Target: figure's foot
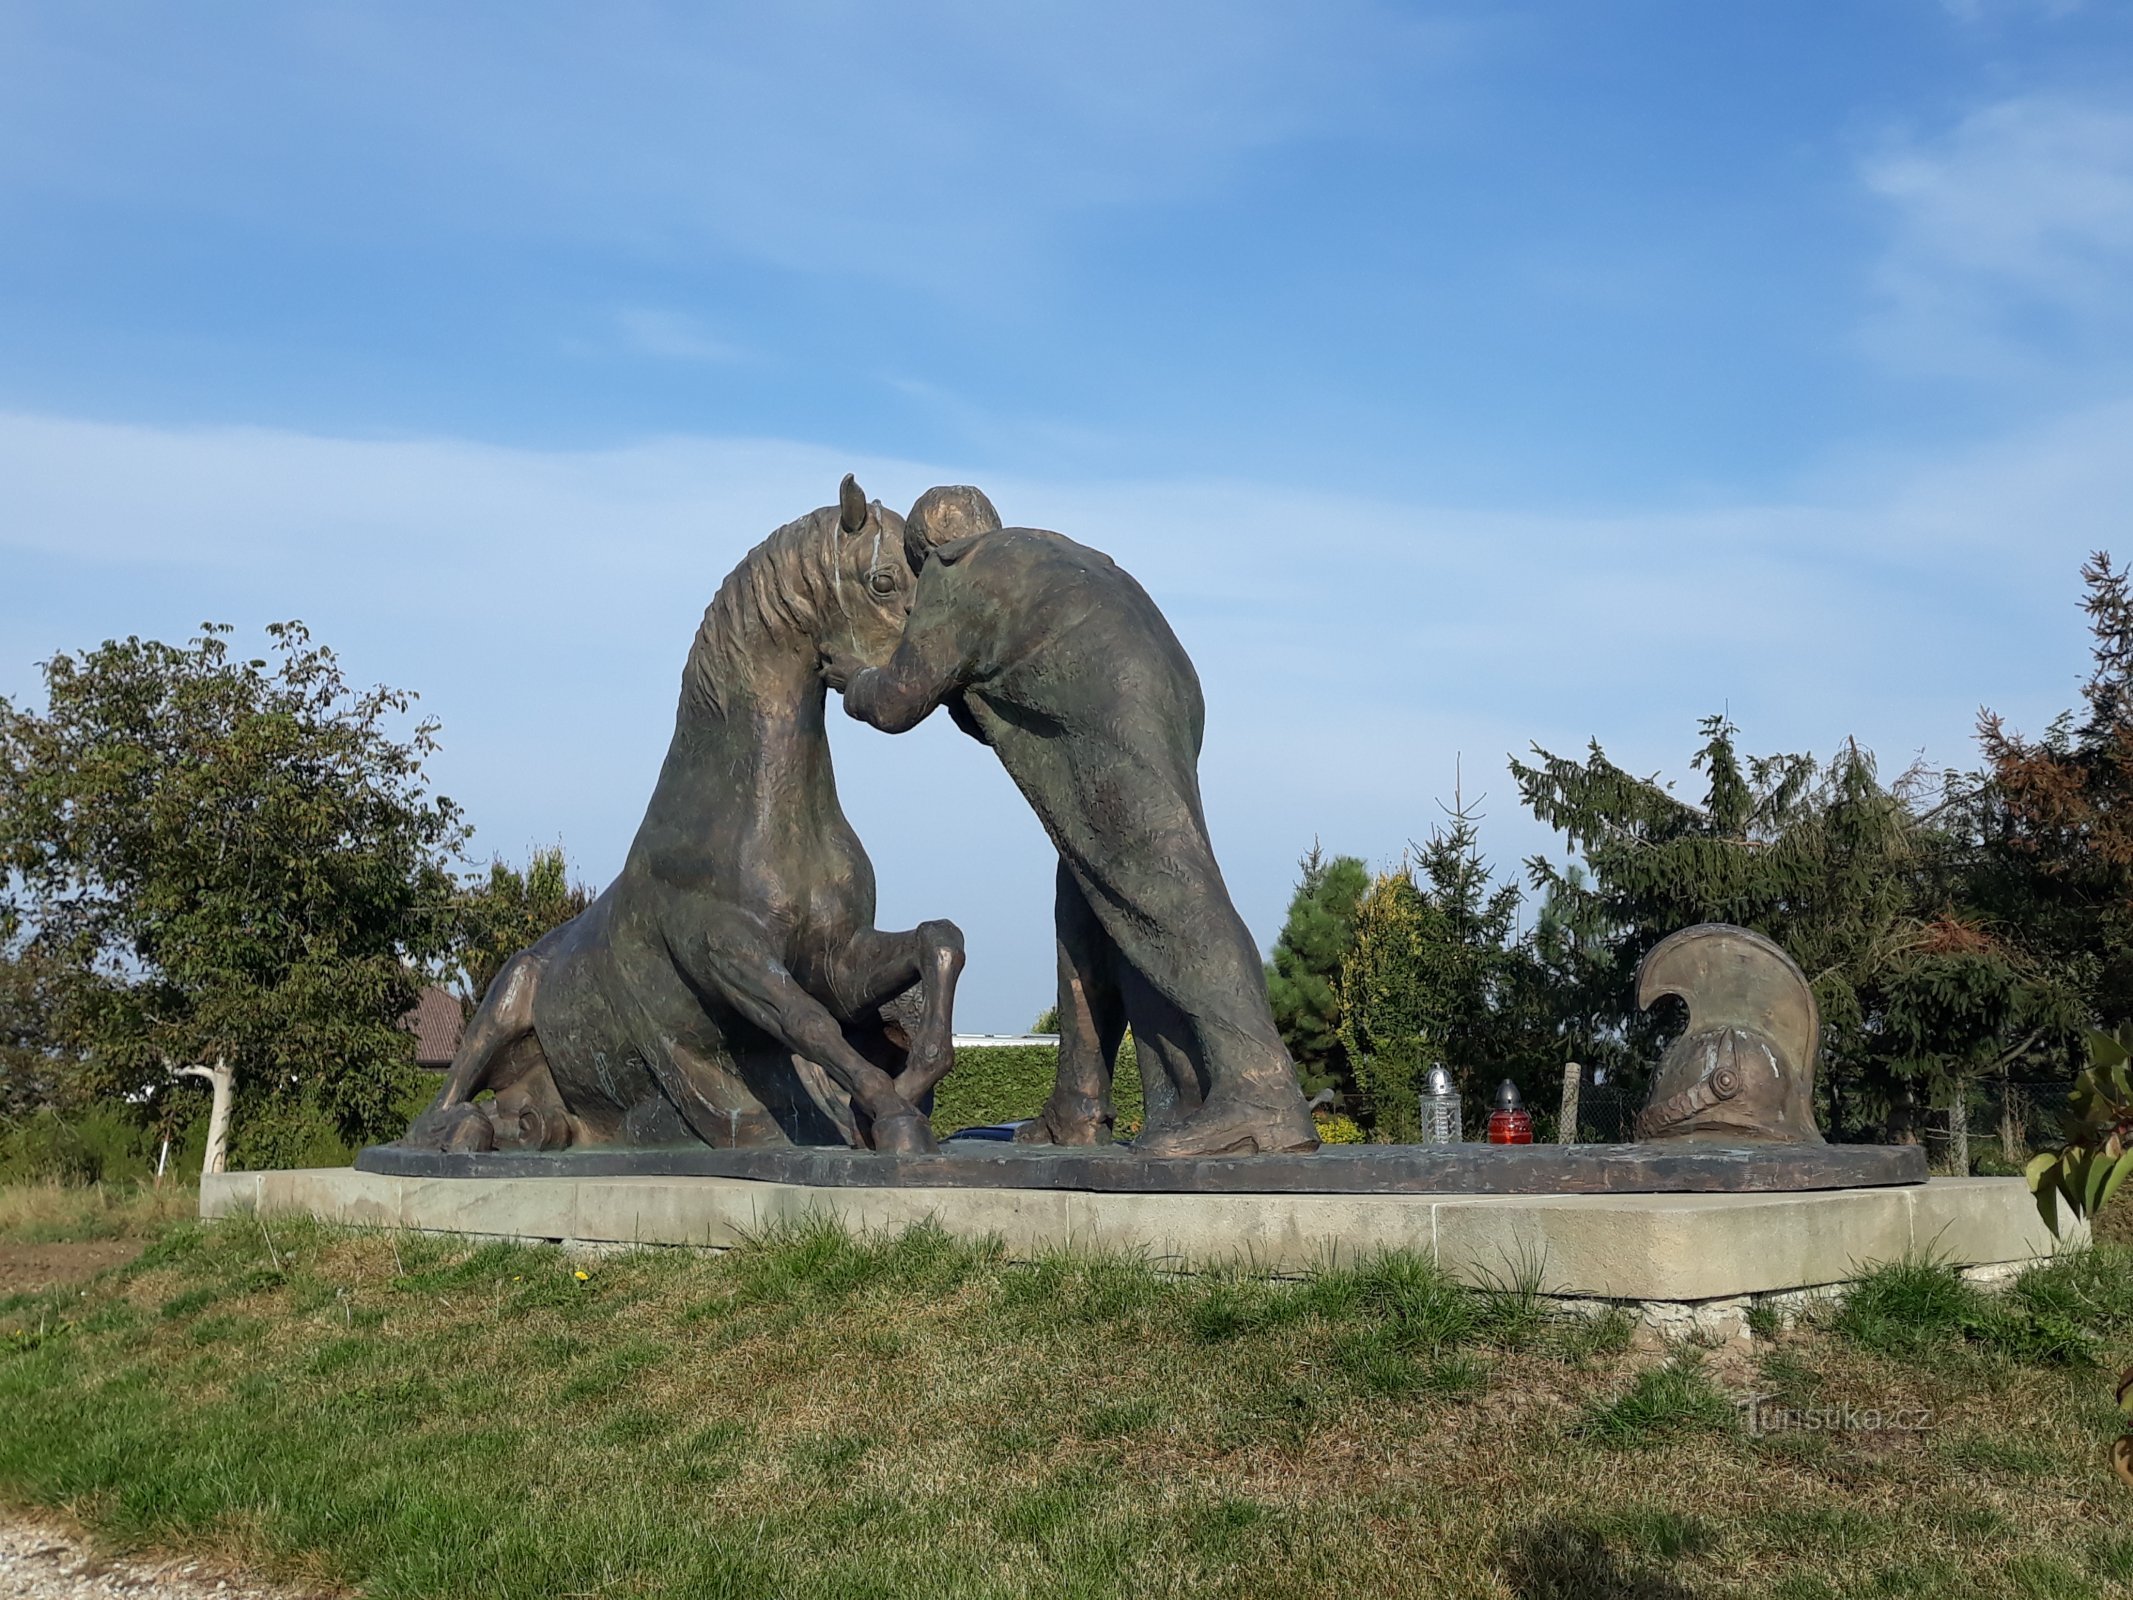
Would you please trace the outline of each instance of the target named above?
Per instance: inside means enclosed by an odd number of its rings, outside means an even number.
[[[1111,1143],[1112,1119],[1109,1108],[1098,1101],[1076,1096],[1063,1098],[1055,1095],[1037,1117],[1016,1130],[1014,1141],[1019,1143],[1085,1147]]]
[[[401,1141],[403,1145],[419,1149],[460,1153],[480,1153],[493,1150],[496,1144],[495,1129],[482,1106],[463,1102],[448,1107],[428,1109],[416,1118]]]
[[[1223,1097],[1218,1091],[1198,1110],[1166,1127],[1145,1132],[1131,1144],[1135,1154],[1160,1158],[1303,1152],[1315,1151],[1320,1143],[1308,1111],[1303,1108],[1300,1096],[1291,1096],[1295,1103],[1269,1105]]]
[[[872,1148],[877,1151],[891,1153],[929,1153],[937,1150],[938,1146],[927,1119],[913,1111],[874,1120],[871,1129]]]

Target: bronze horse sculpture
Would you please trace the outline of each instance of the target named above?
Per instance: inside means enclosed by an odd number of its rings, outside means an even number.
[[[741,560],[708,607],[687,660],[671,747],[620,876],[586,910],[507,963],[481,1000],[438,1097],[408,1131],[406,1145],[464,1151],[605,1145],[843,1143],[905,1153],[935,1148],[919,1104],[952,1064],[952,1001],[964,957],[961,932],[945,920],[897,934],[876,931],[873,867],[838,804],[824,722],[827,661],[885,664],[898,645],[916,581],[904,553],[903,518],[866,497],[847,476],[837,503],[781,527]],[[917,985],[921,1015],[907,1032],[881,1008]]]

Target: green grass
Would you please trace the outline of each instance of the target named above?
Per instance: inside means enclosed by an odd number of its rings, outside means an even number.
[[[1739,1419],[1736,1406],[1709,1378],[1696,1351],[1683,1349],[1664,1364],[1639,1372],[1619,1395],[1586,1403],[1580,1420],[1583,1435],[1614,1448],[1638,1448],[1700,1432],[1721,1433],[1734,1429]]]
[[[2127,1271],[2128,1252],[2116,1245],[2064,1254],[2025,1273],[2005,1293],[1990,1293],[1964,1280],[1955,1266],[1929,1258],[1916,1258],[1872,1267],[1834,1313],[1830,1324],[1838,1334],[1862,1348],[1913,1360],[1987,1355],[2030,1362],[2093,1366],[2102,1358],[2105,1340],[2133,1331],[2133,1271]]]
[[[1642,1348],[1625,1314],[1561,1321],[1515,1272],[1486,1293],[1457,1286],[1425,1261],[1393,1254],[1278,1283],[1237,1271],[1179,1278],[1133,1258],[1065,1254],[1022,1265],[929,1228],[856,1241],[829,1225],[774,1231],[725,1256],[661,1250],[589,1259],[542,1248],[248,1221],[212,1226],[160,1220],[138,1260],[92,1283],[0,1303],[0,1500],[62,1508],[116,1543],[208,1549],[286,1576],[380,1597],[654,1595],[758,1597],[1287,1596],[2083,1596],[2122,1593],[2133,1571],[2133,1502],[2102,1466],[2113,1414],[2100,1374],[2129,1359],[2129,1253],[2102,1251],[2040,1268],[1995,1306],[1916,1262],[1885,1270],[1836,1326],[1717,1352]],[[1750,1434],[1734,1402],[1751,1391],[1797,1406],[1920,1406],[1935,1420],[1915,1432]],[[0,1211],[0,1240],[68,1227],[49,1197]],[[2082,1356],[2002,1326],[2045,1322],[2075,1334]],[[82,1208],[74,1227],[112,1227],[108,1209]]]

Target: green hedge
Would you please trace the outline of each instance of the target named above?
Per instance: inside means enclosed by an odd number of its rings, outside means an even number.
[[[1059,1054],[1055,1046],[1001,1046],[958,1049],[955,1067],[936,1089],[931,1123],[941,1136],[965,1128],[1033,1118],[1040,1112],[1052,1088]],[[1113,1086],[1114,1112],[1120,1129],[1137,1129],[1142,1117],[1142,1097],[1136,1057],[1130,1038],[1120,1053]]]

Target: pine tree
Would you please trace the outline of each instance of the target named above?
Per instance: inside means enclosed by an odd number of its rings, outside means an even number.
[[[1361,860],[1346,855],[1326,859],[1317,841],[1300,863],[1300,880],[1267,968],[1268,993],[1274,1017],[1307,1094],[1330,1088],[1346,1093],[1354,1087],[1346,1050],[1340,1035],[1341,1008],[1339,987],[1342,964],[1354,942],[1357,905],[1370,884]]]

